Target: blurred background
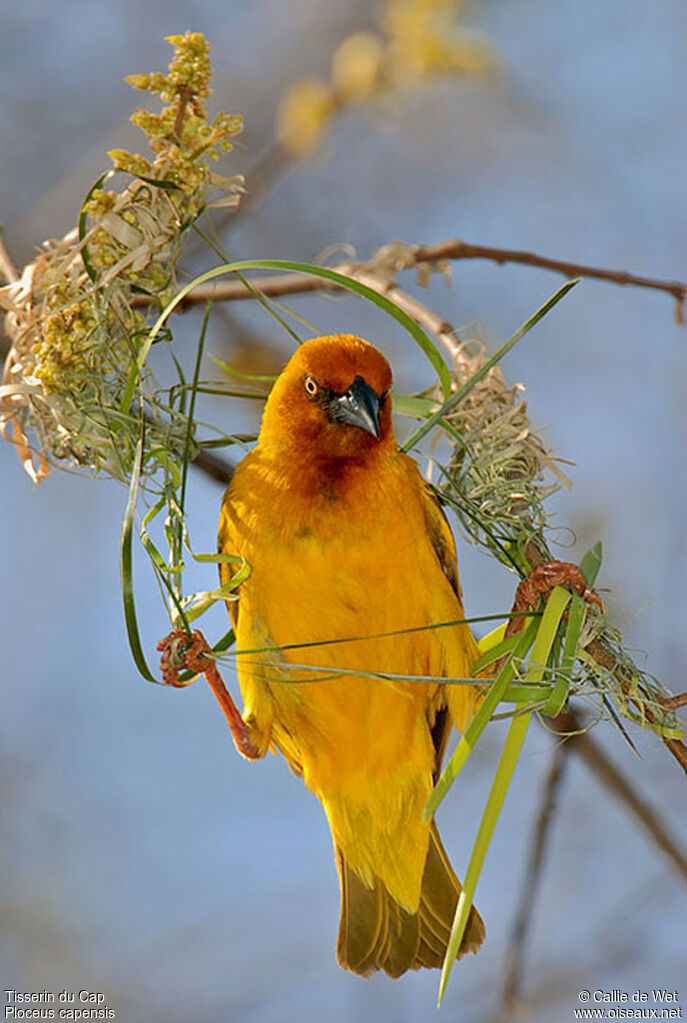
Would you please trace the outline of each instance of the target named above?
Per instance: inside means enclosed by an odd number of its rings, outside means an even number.
[[[2,809],[1,986],[22,990],[96,989],[123,1022],[433,1020],[438,974],[363,980],[340,971],[334,959],[339,894],[328,830],[320,806],[276,757],[250,766],[236,755],[224,720],[204,683],[172,692],[139,679],[126,646],[118,576],[118,541],[126,494],[118,485],[59,472],[35,489],[9,445],[0,445],[4,699],[0,717]],[[490,77],[443,76],[339,116],[313,153],[275,179],[225,239],[232,256],[316,259],[331,243],[351,244],[362,258],[388,240],[431,243],[454,237],[670,279],[687,277],[686,8],[682,0],[657,0],[652,4],[483,0],[466,10],[461,23],[481,32],[499,61]],[[127,117],[141,100],[122,80],[127,73],[166,68],[171,52],[162,37],[192,28],[211,39],[216,83],[212,106],[245,115],[245,132],[219,171],[249,175],[272,145],[275,111],[288,84],[305,73],[327,75],[333,51],[352,32],[375,27],[375,6],[360,0],[225,0],[28,2],[3,6],[0,58],[0,221],[16,264],[30,260],[34,244],[70,229],[90,183],[108,166],[107,149],[141,144]],[[675,325],[672,300],[663,294],[584,281],[508,356],[502,367],[510,383],[524,382],[531,420],[557,454],[572,460],[573,488],[552,498],[556,522],[575,531],[578,544],[560,554],[576,560],[599,537],[605,549],[600,581],[608,612],[641,663],[676,692],[685,688],[685,564],[687,328]],[[573,754],[569,759],[532,917],[519,1019],[571,1020],[580,990],[678,988],[687,1008],[686,887],[673,865]],[[475,900],[487,922],[488,940],[480,954],[455,968],[442,1012],[446,1019],[478,1023],[504,1018],[501,992],[517,897],[553,744],[537,727],[528,739]],[[420,297],[457,326],[495,347],[562,283],[545,271],[473,261],[455,263],[451,288],[436,280]],[[685,779],[657,738],[633,730],[642,759],[632,754],[614,729],[603,723],[594,734],[685,846]],[[310,297],[291,302],[323,332],[354,331],[380,344],[393,363],[401,392],[430,382],[407,336],[356,301]],[[463,874],[504,733],[493,725],[441,811],[441,830],[458,873]],[[211,326],[213,350],[238,359],[256,336],[264,344],[268,366],[288,357],[291,341],[248,303],[218,312]],[[516,579],[462,540],[459,560],[469,615],[509,608]],[[198,549],[213,550],[221,489],[196,473],[192,479],[192,530]],[[149,660],[166,625],[157,590],[143,560],[136,579]],[[238,409],[215,404],[213,413],[231,426]],[[213,565],[198,573],[198,589],[214,586]],[[218,611],[215,637],[227,628]]]

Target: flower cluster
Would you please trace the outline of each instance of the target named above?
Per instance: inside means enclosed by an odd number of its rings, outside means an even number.
[[[188,434],[185,417],[163,401],[148,369],[143,370],[135,411],[122,407],[122,399],[153,317],[166,305],[176,288],[175,269],[186,231],[209,205],[237,206],[242,188],[241,177],[225,178],[211,172],[209,162],[231,147],[230,139],[241,130],[241,118],[221,113],[209,123],[206,108],[212,72],[208,44],[200,32],[169,38],[175,50],[168,74],[138,75],[128,80],[135,88],[159,96],[165,106],[157,113],[139,109],[131,120],[145,132],[154,159],[116,149],[111,155],[115,166],[92,187],[80,214],[79,228],[61,239],[45,242],[36,261],[26,267],[19,282],[0,289],[0,305],[6,310],[5,329],[14,342],[6,364],[0,398],[0,425],[6,438],[13,440],[29,474],[37,481],[47,474],[51,465],[64,460],[127,480],[144,416],[150,450],[179,450]],[[150,456],[147,470],[156,471],[155,457]]]

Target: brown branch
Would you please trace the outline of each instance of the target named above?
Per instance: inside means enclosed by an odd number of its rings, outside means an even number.
[[[648,707],[638,701],[632,690],[632,680],[626,668],[618,662],[613,652],[599,637],[591,641],[586,650],[598,665],[615,676],[619,682],[624,693],[638,707],[639,713],[643,715],[650,724],[655,724],[659,722],[658,716]],[[661,736],[663,742],[684,770],[687,771],[687,748],[683,742],[679,740]]]
[[[555,730],[580,757],[613,796],[632,812],[657,845],[662,849],[682,876],[687,879],[687,857],[676,841],[669,833],[652,806],[637,793],[631,783],[613,763],[603,749],[587,731],[581,731],[581,722],[577,712],[568,709],[551,722]]]
[[[343,291],[340,287],[332,282],[318,277],[310,277],[295,273],[288,273],[250,277],[250,287],[246,286],[241,280],[232,278],[218,283],[199,285],[183,298],[175,307],[175,312],[184,312],[187,308],[206,303],[210,300],[225,302],[255,299],[257,291],[268,297],[280,297],[325,290],[332,291]],[[144,295],[137,295],[131,303],[133,307],[145,307],[151,304],[151,299]],[[337,265],[334,269],[341,271],[341,267]]]
[[[602,280],[619,285],[647,288],[671,294],[677,302],[676,317],[678,323],[684,323],[683,307],[687,291],[687,283],[676,281],[665,281],[632,274],[625,271],[608,270],[554,259],[525,251],[498,248],[468,243],[458,240],[449,240],[434,245],[426,246],[398,246],[405,252],[395,260],[394,269],[398,272],[423,264],[449,260],[474,259],[486,259],[500,263],[517,263],[554,271],[569,278],[582,277]],[[206,302],[210,298],[220,301],[237,301],[255,298],[253,288],[271,298],[320,291],[339,291],[338,286],[329,280],[292,273],[265,275],[251,279],[252,289],[245,286],[241,281],[232,279],[218,284],[198,286],[176,308],[180,311],[190,306]],[[331,268],[358,278],[360,272],[374,273],[374,259],[370,265],[347,263],[338,264]],[[135,302],[142,306],[147,304],[146,296],[140,296]]]
[[[421,246],[416,249],[417,262],[444,259],[454,260],[465,259],[484,259],[500,263],[516,263],[550,270],[561,274],[568,278],[583,277],[602,280],[622,286],[626,285],[663,291],[672,295],[676,301],[676,321],[680,324],[684,323],[683,307],[687,291],[687,283],[676,281],[665,281],[632,274],[625,271],[619,271],[600,268],[553,259],[526,251],[505,249],[467,243],[456,239],[447,241],[433,246]]]
[[[687,706],[687,691],[670,697],[663,697],[659,698],[662,705],[668,710],[675,710],[682,707]]]

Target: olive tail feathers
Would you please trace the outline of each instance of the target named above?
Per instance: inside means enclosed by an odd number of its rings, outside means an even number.
[[[442,966],[461,887],[441,842],[436,826],[432,822],[428,853],[424,869],[419,907],[416,913],[410,913],[394,900],[377,877],[372,887],[366,886],[348,865],[340,849],[335,849],[341,885],[341,916],[337,947],[337,958],[342,967],[364,976],[381,969],[392,977],[398,977],[408,969],[431,968]],[[485,938],[485,927],[479,914],[473,905],[457,958],[477,951]]]

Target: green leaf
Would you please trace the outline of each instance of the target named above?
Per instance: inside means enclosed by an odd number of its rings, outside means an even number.
[[[563,649],[559,671],[548,702],[541,712],[544,716],[554,718],[561,712],[567,700],[569,694],[571,674],[574,662],[577,657],[580,634],[587,614],[587,603],[577,595],[573,595],[570,605]]]
[[[417,444],[437,423],[451,411],[488,372],[495,365],[504,357],[507,352],[540,321],[579,281],[574,279],[564,285],[538,310],[502,345],[482,365],[470,379],[444,401],[443,405],[420,426],[402,446],[402,450],[407,451]]]
[[[592,587],[596,580],[602,561],[602,542],[599,540],[583,557],[580,562],[580,569],[588,586]]]
[[[500,814],[511,779],[520,754],[529,723],[532,715],[528,714],[514,717],[511,723],[476,837],[460,895],[442,968],[437,1005],[440,1006],[455,958],[464,934],[478,881],[497,821]]]
[[[101,175],[91,187],[85,197],[80,210],[78,222],[78,231],[79,239],[82,244],[81,253],[83,264],[91,280],[96,283],[96,273],[90,261],[87,247],[84,242],[87,233],[88,213],[85,208],[87,203],[96,191],[101,190],[106,179],[113,174],[113,170],[108,170]]]
[[[126,509],[122,526],[120,545],[120,570],[122,595],[127,633],[132,656],[141,675],[149,681],[161,684],[152,674],[146,662],[140,638],[135,607],[132,564],[132,540],[133,524],[137,500],[144,440],[143,434],[138,443],[129,489]]]
[[[436,400],[414,395],[404,395],[393,393],[391,394],[393,412],[406,416],[418,419],[422,419],[436,411],[440,404]]]
[[[514,660],[524,657],[533,640],[538,624],[536,620],[528,623],[524,630],[516,635],[516,643],[505,664],[492,684],[474,716],[461,738],[455,751],[447,763],[426,804],[424,814],[426,820],[432,816],[467,760],[498,704],[502,699],[515,674]]]
[[[525,681],[539,682],[542,678],[553,646],[562,616],[572,597],[571,591],[557,585],[548,597],[530,656],[528,667],[525,674]]]
[[[506,689],[502,702],[508,703],[540,704],[544,701],[548,700],[552,695],[554,687],[546,683],[539,685],[514,682]]]
[[[475,840],[463,883],[441,972],[438,1000],[441,1004],[450,973],[464,934],[477,885],[488,849],[520,754],[532,713],[528,712],[514,717],[511,722]],[[526,682],[541,682],[553,646],[562,616],[573,594],[561,587],[556,587],[547,600],[535,637],[525,678]],[[501,674],[511,665],[508,661]]]
[[[470,675],[477,676],[488,666],[515,649],[519,645],[521,638],[521,633],[516,633],[502,640],[485,650],[472,666]]]

